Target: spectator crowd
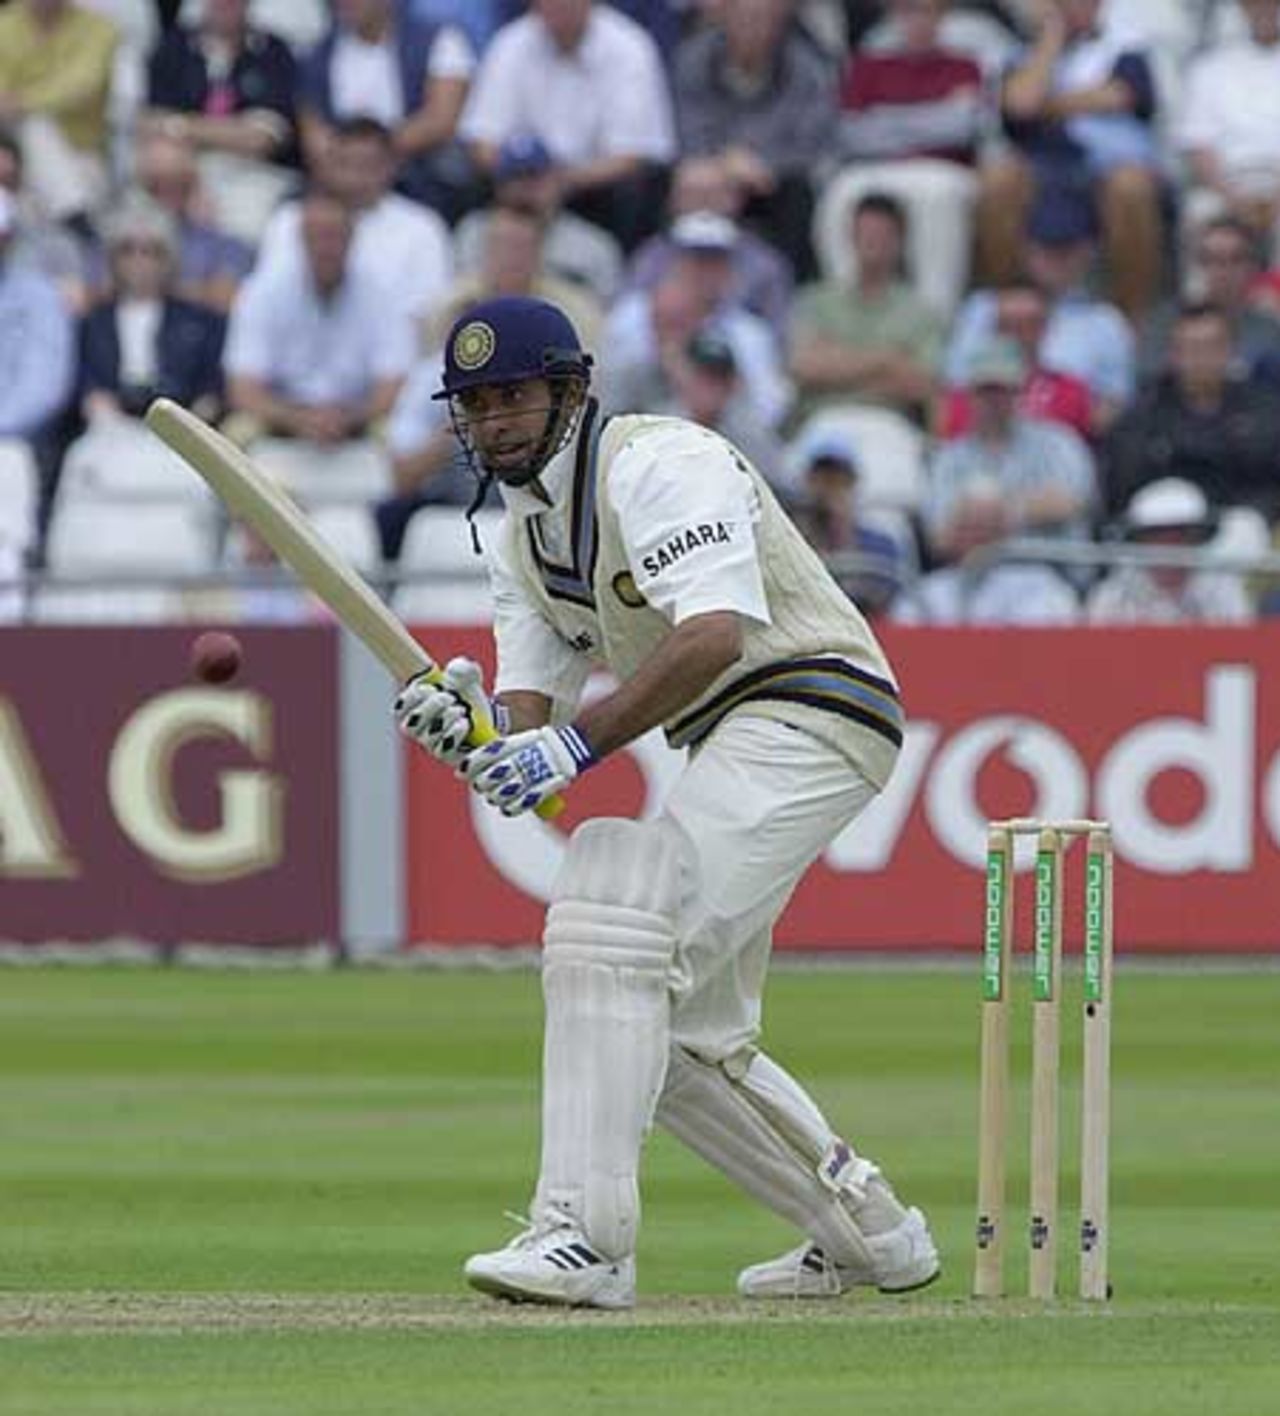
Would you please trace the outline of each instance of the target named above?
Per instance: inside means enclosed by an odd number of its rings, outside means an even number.
[[[260,565],[270,552],[226,524],[202,486],[150,437],[140,419],[154,396],[171,396],[219,425],[300,501],[359,566],[408,578],[444,564],[427,526],[440,507],[461,515],[475,492],[434,392],[444,331],[467,303],[495,293],[539,294],[564,306],[593,354],[605,410],[680,414],[722,432],[756,463],[852,597],[870,613],[915,623],[1240,622],[1275,608],[1265,580],[1239,569],[1272,550],[1280,509],[1280,0],[329,0],[0,0],[0,618],[149,617],[173,612],[163,594],[94,601],[82,582],[115,571],[137,580]],[[246,592],[231,609],[250,617],[306,613],[298,604]]]

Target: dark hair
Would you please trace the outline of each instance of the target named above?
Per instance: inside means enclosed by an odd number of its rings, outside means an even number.
[[[375,118],[366,114],[361,113],[337,119],[332,126],[336,138],[356,140],[370,139],[389,149],[392,144],[392,134],[387,126]]]
[[[1196,241],[1197,247],[1207,237],[1215,233],[1225,233],[1236,236],[1244,243],[1251,261],[1255,266],[1261,267],[1266,264],[1264,244],[1256,231],[1238,218],[1230,215],[1224,214],[1207,221],[1200,228]]]
[[[855,220],[865,214],[878,214],[889,220],[896,226],[899,236],[905,238],[907,230],[907,216],[905,208],[898,199],[885,192],[872,191],[860,198],[855,207],[853,215]]]

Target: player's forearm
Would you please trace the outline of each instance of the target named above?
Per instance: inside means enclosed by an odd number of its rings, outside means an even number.
[[[652,655],[616,691],[586,708],[574,721],[598,758],[631,742],[692,704],[742,654],[743,634],[740,617],[730,610],[697,615],[679,624]]]

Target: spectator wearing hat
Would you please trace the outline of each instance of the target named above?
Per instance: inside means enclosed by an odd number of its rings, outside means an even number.
[[[493,175],[504,141],[529,133],[541,139],[555,159],[562,201],[567,208],[605,228],[629,251],[656,228],[667,171],[677,152],[670,92],[658,47],[644,28],[612,6],[587,0],[533,0],[527,13],[500,28],[483,55],[458,130],[484,174]]]
[[[221,362],[226,319],[214,310],[179,297],[175,292],[178,269],[178,236],[173,216],[139,193],[111,214],[103,224],[111,295],[91,309],[80,325],[80,412],[90,424],[122,418],[140,419],[155,396],[169,397],[210,420],[219,414],[221,403]]]
[[[1243,623],[1253,618],[1254,609],[1240,574],[1202,566],[1171,564],[1121,564],[1093,587],[1086,601],[1086,617],[1094,624]],[[1201,487],[1177,476],[1160,478],[1137,491],[1126,508],[1121,525],[1124,540],[1131,545],[1185,551],[1204,546],[1214,535],[1217,520]]]
[[[798,290],[792,315],[790,369],[798,394],[796,417],[801,419],[822,407],[852,402],[879,405],[917,419],[933,398],[943,339],[942,323],[903,275],[907,223],[902,206],[887,194],[869,193],[858,202],[850,216],[849,237],[856,254],[856,274],[851,284],[829,279]]]
[[[999,336],[976,349],[967,378],[973,421],[970,432],[942,446],[932,460],[923,517],[931,549],[940,560],[955,560],[968,530],[962,525],[966,488],[977,479],[995,484],[1005,506],[1007,531],[1020,534],[1086,535],[1097,498],[1096,471],[1088,447],[1075,433],[1063,426],[1022,416],[1017,410],[1028,376],[1027,365],[1017,344]]]
[[[475,52],[465,30],[456,23],[417,22],[404,14],[394,0],[336,0],[333,27],[303,62],[300,80],[300,123],[305,159],[312,170],[323,167],[324,152],[339,121],[359,117],[373,118],[389,132],[396,166],[395,183],[401,191],[454,219],[471,199],[474,177],[457,142],[458,123],[475,68]]]
[[[140,116],[140,137],[161,135],[192,146],[198,155],[215,222],[250,242],[256,240],[272,206],[286,188],[297,151],[295,96],[297,77],[293,52],[281,37],[250,22],[248,0],[204,0],[197,23],[176,25],[164,31],[149,58],[147,106]]]
[[[35,457],[38,444],[71,395],[75,367],[73,322],[54,282],[36,267],[16,262],[12,253],[17,227],[16,203],[8,191],[0,187],[0,366],[6,373],[0,384],[0,545],[7,545],[12,556],[25,555],[35,541],[38,482]]]
[[[785,501],[809,543],[822,555],[837,582],[865,614],[874,615],[887,609],[906,580],[906,559],[901,545],[889,534],[863,522],[858,501],[859,462],[854,446],[847,438],[824,432],[809,439],[800,450],[798,481]]]
[[[791,390],[772,330],[763,319],[735,302],[733,256],[738,230],[729,219],[712,213],[691,213],[677,219],[672,228],[674,255],[668,272],[651,291],[636,290],[622,296],[609,313],[604,344],[605,400],[617,407],[624,388],[643,398],[634,407],[653,408],[655,385],[663,391],[658,401],[670,390],[665,362],[698,328],[711,324],[732,348],[745,393],[758,418],[771,428],[777,427],[791,403]],[[651,392],[643,397],[646,382]]]
[[[1280,316],[1254,303],[1254,287],[1261,273],[1260,244],[1254,230],[1233,216],[1221,216],[1201,224],[1194,236],[1185,286],[1189,295],[1224,312],[1232,328],[1233,355],[1239,370],[1280,386]],[[1139,367],[1141,376],[1147,380],[1158,377],[1167,365],[1171,338],[1183,301],[1172,298],[1158,306],[1144,322],[1139,343]]]
[[[367,271],[396,291],[397,298],[416,322],[429,319],[445,298],[453,276],[453,257],[449,231],[441,215],[393,189],[397,161],[391,132],[375,118],[360,116],[335,120],[326,146],[313,153],[315,187],[337,198],[348,210],[355,224],[351,255],[352,268]],[[301,269],[306,259],[301,227],[304,202],[295,199],[278,207],[265,230],[258,253],[257,270],[270,271],[287,266]]]
[[[783,447],[773,432],[756,413],[747,397],[731,343],[712,326],[707,326],[696,331],[686,343],[667,347],[663,365],[670,396],[657,404],[656,411],[688,419],[721,434],[738,448],[770,482],[778,482],[783,458]]]
[[[1012,340],[1021,352],[1028,371],[1017,405],[1020,416],[1064,425],[1088,441],[1095,433],[1093,397],[1089,385],[1080,378],[1045,365],[1042,355],[1048,323],[1049,308],[1043,290],[1026,280],[1015,282],[997,291],[995,332]],[[973,406],[967,384],[949,385],[944,392],[936,422],[936,433],[943,439],[955,438],[972,430]]]
[[[739,221],[744,203],[741,191],[714,158],[690,157],[677,164],[668,195],[669,224],[666,230],[649,238],[631,257],[626,273],[625,290],[651,290],[668,271],[679,249],[674,226],[686,216],[712,215],[734,223],[736,233],[732,246],[733,277],[730,295],[734,303],[767,320],[782,347],[785,342],[794,282],[790,263],[779,250]]]
[[[811,168],[818,156],[831,151],[838,127],[834,68],[795,23],[793,0],[736,0],[715,13],[709,23],[692,31],[676,49],[673,82],[682,153],[714,158],[745,197],[744,218],[790,258],[798,279],[811,280],[817,271],[810,235],[814,197]]]
[[[96,10],[69,0],[14,0],[0,8],[0,123],[15,127],[30,181],[44,211],[56,221],[71,223],[82,236],[90,234],[89,216],[104,200],[108,187],[108,106],[119,33],[115,25]]]
[[[1092,425],[1097,432],[1106,429],[1133,397],[1135,385],[1136,342],[1132,327],[1118,308],[1092,295],[1087,283],[1096,258],[1096,228],[1088,206],[1075,201],[1059,190],[1048,188],[1035,199],[1027,223],[1024,266],[1027,279],[1042,292],[1048,305],[1048,321],[1040,351],[1041,364],[1087,383],[1093,399]],[[945,363],[945,376],[949,385],[963,381],[975,347],[996,331],[1000,304],[995,290],[982,288],[967,296],[953,326]]]
[[[1280,511],[1280,393],[1260,380],[1234,370],[1231,321],[1220,309],[1200,303],[1187,303],[1180,311],[1172,332],[1166,372],[1145,388],[1139,401],[1114,425],[1103,449],[1108,507],[1118,514],[1144,484],[1173,475],[1199,487],[1213,506],[1250,505],[1272,522]]]
[[[1143,44],[1119,22],[1104,16],[1102,0],[1043,0],[1037,8],[1038,31],[1033,41],[1005,74],[1000,96],[1001,112],[1015,151],[986,165],[978,212],[980,271],[987,280],[1008,280],[1017,270],[1021,224],[1035,190],[1050,187],[1081,203],[1095,203],[1100,216],[1108,281],[1116,303],[1132,318],[1140,317],[1151,305],[1159,286],[1162,243],[1158,149],[1154,127],[1157,98],[1152,66]]]
[[[620,245],[605,229],[562,207],[563,193],[556,162],[546,144],[533,134],[516,134],[502,143],[493,174],[494,197],[492,207],[467,213],[454,231],[454,252],[457,268],[464,273],[475,271],[482,261],[486,233],[494,207],[522,208],[539,217],[544,224],[543,261],[548,272],[586,287],[597,299],[607,304],[614,298],[620,283],[623,260]]]

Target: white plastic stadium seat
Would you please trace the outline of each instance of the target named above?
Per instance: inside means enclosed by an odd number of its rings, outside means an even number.
[[[895,508],[908,513],[919,511],[925,487],[925,439],[923,433],[895,411],[847,404],[817,411],[803,425],[788,445],[787,480],[793,480],[798,470],[796,463],[803,449],[817,439],[834,434],[852,443],[859,465],[859,501],[862,506]]]
[[[5,544],[18,552],[25,552],[34,537],[38,483],[38,474],[34,459],[26,444],[16,439],[0,439],[0,544]]]
[[[365,575],[375,574],[380,567],[381,557],[376,528],[371,512],[363,505],[332,504],[316,506],[310,514],[310,522],[326,541],[349,563]]]
[[[852,247],[850,222],[859,199],[878,191],[894,198],[904,207],[907,223],[906,261],[909,279],[924,300],[942,317],[951,317],[968,282],[974,206],[978,181],[972,170],[941,160],[917,159],[897,162],[855,163],[840,170],[823,187],[814,211],[812,240],[825,277],[849,283],[856,274],[856,261]]]
[[[96,425],[71,445],[64,461],[60,485],[60,497],[64,502],[83,500],[173,502],[202,507],[211,512],[216,499],[201,478],[184,461],[164,445],[137,419],[119,419]]]
[[[177,589],[163,584],[164,577],[200,574],[214,568],[215,532],[209,516],[204,510],[171,503],[106,503],[85,499],[59,504],[50,529],[48,548],[48,580],[37,596],[32,615],[42,621],[162,620],[182,617],[183,597]],[[112,587],[110,582],[131,577],[155,577],[159,584]],[[59,585],[59,577],[74,579],[77,583]],[[96,576],[100,585],[78,583]]]
[[[393,488],[390,463],[382,448],[370,440],[350,441],[331,447],[284,439],[269,438],[256,441],[248,452],[257,465],[274,477],[309,510],[325,502],[368,503],[390,494]]]
[[[460,507],[424,507],[414,514],[407,528],[399,560],[400,571],[410,580],[397,591],[393,605],[400,615],[408,620],[462,623],[487,623],[493,614],[485,562],[473,552],[470,531]],[[487,508],[476,515],[475,522],[482,549],[493,543],[502,512]],[[414,582],[413,575],[430,573],[431,578]]]

